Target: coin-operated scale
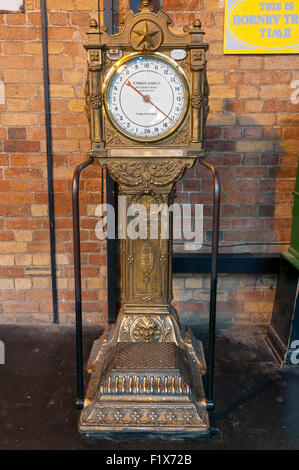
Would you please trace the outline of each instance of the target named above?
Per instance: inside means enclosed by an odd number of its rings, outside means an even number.
[[[76,168],[73,183],[74,244],[77,334],[77,378],[78,392],[77,407],[82,409],[79,425],[80,432],[91,435],[110,432],[136,432],[207,435],[211,429],[208,411],[213,409],[213,375],[219,208],[219,180],[216,168],[205,160],[202,148],[203,133],[208,111],[208,87],[206,75],[206,53],[208,45],[203,42],[203,33],[199,19],[180,35],[174,34],[169,27],[171,21],[164,11],[153,13],[150,0],[141,0],[138,13],[128,12],[119,33],[110,35],[93,20],[88,35],[88,78],[86,88],[86,107],[89,120],[92,146],[88,160]],[[183,175],[186,168],[192,167],[198,157],[201,164],[211,170],[214,180],[214,199],[211,284],[210,322],[207,371],[202,345],[192,334],[191,330],[180,325],[177,312],[172,305],[172,233],[167,240],[159,234],[157,239],[151,239],[149,228],[145,239],[121,239],[121,307],[116,323],[109,326],[93,346],[87,367],[91,377],[85,396],[83,387],[80,249],[78,190],[81,171],[95,161],[107,169],[118,185],[119,194],[126,197],[126,205],[143,204],[149,211],[150,204],[171,204],[175,196],[175,184]],[[204,390],[202,376],[207,373],[206,397]]]

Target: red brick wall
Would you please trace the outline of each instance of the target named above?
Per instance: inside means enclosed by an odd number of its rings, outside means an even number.
[[[299,132],[298,105],[291,103],[291,80],[299,80],[299,56],[223,56],[223,38],[224,2],[220,0],[163,0],[163,7],[173,19],[176,29],[200,16],[210,46],[208,57],[208,76],[211,90],[210,111],[206,133],[206,157],[218,165],[222,181],[221,243],[266,242],[288,242],[290,237],[292,193],[297,163]],[[39,0],[26,0],[26,14],[0,14],[0,77],[5,87],[5,104],[0,104],[1,118],[0,139],[0,262],[1,288],[0,322],[52,321],[52,313],[47,196],[46,149],[44,123],[40,14]],[[87,122],[85,117],[83,92],[86,72],[86,56],[82,46],[91,17],[96,13],[97,0],[48,0],[49,18],[49,54],[53,132],[56,229],[60,321],[67,322],[74,321],[71,215],[71,179],[75,165],[84,160],[89,145]],[[81,190],[82,218],[84,309],[87,321],[106,322],[106,288],[105,245],[94,238],[96,220],[93,216],[95,206],[100,202],[101,170],[95,166],[86,171]],[[249,276],[223,276],[220,280],[218,313],[223,321],[267,323],[271,314],[275,283],[274,278]],[[205,276],[177,276],[175,280],[175,301],[187,322],[206,317],[208,280]],[[204,204],[205,220],[204,225],[207,235],[211,227],[211,186],[207,173],[197,166],[189,171],[179,185],[179,200]],[[222,249],[222,251],[279,251],[281,247],[265,245]],[[128,0],[119,0],[120,12],[115,14],[116,22],[128,8]]]
[[[206,34],[205,39],[210,45],[208,55],[208,78],[211,90],[210,101],[211,109],[207,124],[205,145],[207,158],[218,166],[222,183],[221,231],[221,245],[249,243],[288,243],[290,239],[291,221],[294,183],[297,169],[299,131],[298,104],[292,103],[291,98],[294,93],[291,83],[299,78],[299,55],[269,55],[261,56],[223,55],[224,11],[224,0],[163,0],[163,7],[168,13],[177,27],[192,23],[199,16]],[[217,313],[219,322],[269,323],[273,307],[276,279],[272,276],[236,276],[220,276],[218,287],[218,300]],[[195,276],[189,277],[175,276],[175,304],[187,322],[207,318],[209,279],[205,276]],[[206,241],[210,242],[212,187],[207,171],[197,166],[188,170],[180,186],[179,199],[185,202],[204,203],[204,225]],[[250,245],[222,248],[220,252],[278,252],[288,248],[284,245]]]
[[[1,289],[0,322],[52,321],[52,307],[50,271],[46,150],[44,116],[40,6],[38,0],[27,0],[25,4],[26,14],[0,14],[0,42],[1,46],[0,69],[0,78],[5,83],[5,101],[1,106],[0,189],[0,261]],[[49,58],[51,89],[55,206],[58,278],[59,312],[61,322],[74,321],[74,310],[71,199],[71,181],[75,165],[83,161],[89,147],[87,123],[84,112],[84,89],[86,73],[86,55],[82,46],[91,18],[96,13],[97,1],[85,0],[48,0],[49,16]],[[101,172],[99,166],[85,171],[81,189],[82,215],[82,251],[84,311],[89,321],[105,322],[106,318],[105,246],[94,238],[95,219],[89,216],[94,214],[94,207],[100,202]]]

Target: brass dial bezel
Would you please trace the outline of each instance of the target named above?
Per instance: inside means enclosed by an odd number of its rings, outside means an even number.
[[[164,141],[166,139],[184,125],[190,109],[190,87],[188,79],[185,73],[178,63],[171,58],[158,52],[140,52],[129,54],[123,57],[114,64],[105,77],[103,85],[103,108],[105,117],[113,128],[123,136],[128,139],[137,142],[145,144],[149,144],[156,142]],[[180,75],[185,86],[186,94],[186,103],[184,112],[181,118],[176,125],[172,128],[167,133],[157,137],[151,138],[146,137],[142,138],[135,137],[125,133],[121,128],[120,129],[109,114],[107,94],[110,82],[116,71],[126,62],[138,56],[145,56],[156,57],[166,62],[176,69],[179,74]]]

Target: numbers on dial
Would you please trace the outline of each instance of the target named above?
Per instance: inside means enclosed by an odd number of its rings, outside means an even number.
[[[151,55],[141,55],[130,59],[120,65],[109,80],[106,93],[107,111],[111,120],[118,129],[129,137],[141,140],[157,140],[169,134],[180,125],[186,113],[187,105],[187,85],[181,73],[170,63],[159,56]]]

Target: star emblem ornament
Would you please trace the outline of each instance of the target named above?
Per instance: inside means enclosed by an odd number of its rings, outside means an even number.
[[[143,20],[136,23],[132,29],[131,34],[131,44],[135,50],[156,50],[160,45],[162,41],[162,32],[159,26],[154,23],[153,21]]]

